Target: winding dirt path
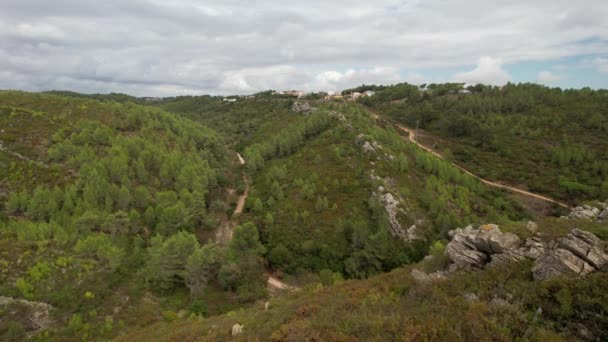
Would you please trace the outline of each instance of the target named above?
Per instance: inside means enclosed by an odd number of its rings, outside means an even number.
[[[218,230],[216,234],[216,243],[223,244],[227,244],[232,239],[234,228],[236,225],[235,219],[231,219],[222,225]],[[274,277],[267,271],[268,280],[267,283],[268,289],[272,292],[287,290],[291,291],[299,289],[299,288],[289,285]],[[232,216],[237,216],[241,214],[244,208],[245,203],[248,196],[249,188],[249,180],[243,172],[243,180],[246,186],[245,190],[241,196],[238,199],[237,205]],[[241,165],[245,165],[245,161],[241,154],[237,152],[237,156]]]
[[[242,195],[238,197],[237,205],[234,211],[234,215],[238,215],[241,214],[244,208],[245,202],[248,196],[249,189],[249,185],[248,178],[243,173],[243,180],[246,186],[246,187]],[[241,165],[245,165],[245,161],[243,158],[240,153],[237,153],[238,158]]]
[[[450,162],[450,164],[465,173],[477,179],[481,182],[491,187],[500,188],[545,201],[559,205],[565,208],[570,208],[567,204],[545,196],[520,189],[508,186],[485,179],[477,175],[457,164]],[[422,144],[416,140],[416,135],[415,130],[400,124],[395,124],[396,127],[401,130],[408,133],[408,140],[424,150],[430,153],[436,157],[445,160],[445,159],[442,155],[430,148]],[[368,110],[375,119],[380,119],[379,114],[369,109]]]

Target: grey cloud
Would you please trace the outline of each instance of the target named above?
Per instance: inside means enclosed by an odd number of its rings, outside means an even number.
[[[326,90],[374,82],[386,83],[425,78],[413,71],[419,68],[466,67],[489,55],[507,64],[530,60],[540,61],[579,55],[608,56],[608,3],[602,0],[589,0],[585,6],[565,0],[513,1],[412,1],[382,0],[374,2],[357,0],[290,2],[276,0],[260,1],[201,1],[189,0],[171,1],[149,0],[120,1],[62,0],[3,0],[0,8],[0,88],[16,88],[32,90],[65,89],[80,91],[120,91],[138,95],[171,95],[179,93],[244,93],[267,89],[300,88]],[[459,75],[475,78],[484,72],[478,71]],[[495,71],[490,76],[506,79],[504,74]]]

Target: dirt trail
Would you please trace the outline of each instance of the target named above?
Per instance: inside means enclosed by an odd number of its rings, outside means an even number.
[[[298,290],[299,288],[292,286],[288,285],[276,278],[269,274],[268,275],[268,285],[269,289],[274,290]]]
[[[230,219],[222,224],[218,229],[216,233],[216,243],[220,244],[225,245],[232,239],[233,235],[233,230],[236,225],[236,221],[234,219]],[[246,186],[245,190],[242,195],[240,195],[237,201],[237,205],[233,213],[233,216],[237,216],[241,214],[244,208],[245,203],[248,196],[249,186],[247,177],[243,174],[243,180]],[[240,153],[237,152],[237,156],[241,165],[245,165],[245,161]],[[231,188],[230,193],[235,192]]]
[[[237,205],[234,211],[234,215],[238,215],[241,214],[244,208],[245,202],[248,196],[249,187],[249,183],[247,178],[243,173],[243,180],[246,185],[246,187],[244,193],[238,198]],[[245,165],[245,161],[243,158],[240,153],[237,153],[238,158],[241,165]]]
[[[508,186],[484,179],[461,166],[457,164],[450,162],[450,164],[465,173],[477,179],[481,182],[489,186],[504,189],[541,200],[559,205],[565,208],[570,208],[567,204],[550,198],[545,196],[520,189]],[[438,158],[446,160],[442,155],[430,148],[420,143],[416,139],[416,135],[415,130],[399,124],[394,125],[401,130],[408,133],[408,140]],[[380,119],[378,114],[371,110],[368,110],[375,119]]]
[[[218,230],[216,234],[216,243],[221,244],[226,244],[233,238],[233,231],[236,224],[235,220],[231,219],[223,224]],[[268,277],[267,285],[270,291],[285,290],[297,290],[298,288],[286,284],[273,276],[269,273],[267,273]],[[244,205],[248,196],[249,188],[249,181],[243,172],[243,180],[245,183],[246,187],[243,193],[238,199],[237,205],[232,216],[237,216],[241,214],[244,208]],[[241,154],[237,152],[237,156],[241,165],[245,165],[245,161]]]

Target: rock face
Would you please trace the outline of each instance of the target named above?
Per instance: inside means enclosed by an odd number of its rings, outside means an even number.
[[[501,232],[497,225],[487,224],[475,229],[471,226],[461,229],[459,228],[450,232],[452,240],[446,247],[446,255],[455,263],[460,267],[470,267],[481,268],[492,259],[492,255],[501,254],[506,254],[507,251],[513,250],[522,245],[522,241],[514,234]]]
[[[542,280],[565,274],[580,275],[585,275],[591,272],[594,269],[588,264],[566,249],[557,249],[551,250],[537,259],[532,270],[533,274],[535,280]]]
[[[490,224],[481,226],[477,229],[470,226],[463,229],[459,228],[450,232],[452,240],[446,247],[446,254],[456,268],[481,268],[524,259],[531,259],[535,261],[532,271],[535,279],[542,280],[559,275],[578,275],[582,276],[599,269],[608,264],[608,255],[605,249],[605,244],[592,233],[577,229],[573,229],[568,235],[555,241],[545,243],[537,236],[529,238],[522,242],[517,236],[511,233],[504,233],[495,225]]]
[[[603,222],[608,221],[608,203],[598,203],[599,208],[594,206],[586,205],[575,207],[567,217],[569,218],[582,219],[592,221],[598,221]]]
[[[381,194],[384,189],[381,185],[378,189],[380,201],[384,207],[386,213],[388,218],[391,230],[391,234],[404,240],[409,241],[417,239],[416,231],[417,229],[416,225],[413,225],[406,229],[403,228],[400,223],[397,216],[400,211],[403,212],[403,210],[399,208],[399,200],[394,196],[390,193]]]
[[[535,279],[540,280],[547,279],[554,276],[561,275],[579,275],[583,276],[593,271],[598,270],[608,263],[608,255],[605,251],[605,246],[603,242],[593,234],[578,229],[574,229],[565,237],[558,239],[554,244],[553,249],[539,257],[535,262],[533,269],[533,274]]]

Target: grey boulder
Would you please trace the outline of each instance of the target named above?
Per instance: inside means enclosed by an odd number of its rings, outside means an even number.
[[[553,248],[546,253],[542,255],[536,260],[532,271],[536,280],[542,280],[561,275],[576,275],[583,276],[591,272],[598,270],[608,263],[608,255],[605,251],[604,243],[592,233],[577,229],[573,229],[570,234],[557,240]]]

